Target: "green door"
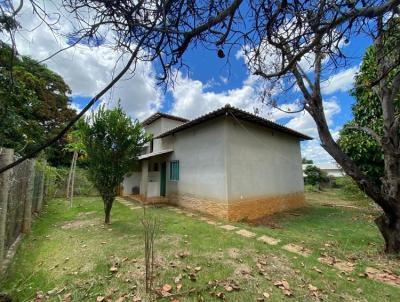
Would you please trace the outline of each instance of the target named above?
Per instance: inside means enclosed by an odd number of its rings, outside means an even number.
[[[160,176],[160,196],[165,196],[166,194],[166,162],[162,162],[164,163],[161,163]]]

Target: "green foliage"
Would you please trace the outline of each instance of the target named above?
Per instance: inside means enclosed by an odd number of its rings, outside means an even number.
[[[0,140],[2,146],[12,148],[20,155],[28,153],[53,136],[76,114],[75,110],[68,107],[70,100],[68,96],[70,89],[61,77],[50,70],[44,65],[38,63],[28,57],[13,55],[12,49],[6,44],[0,42]],[[62,150],[66,142],[62,140],[45,150],[46,156],[51,165],[68,164],[69,160]]]
[[[302,159],[302,164],[313,164],[313,160],[308,159],[304,157]]]
[[[370,46],[365,53],[359,72],[355,78],[355,86],[351,93],[355,97],[356,101],[352,108],[354,119],[345,125],[342,130],[338,142],[344,152],[350,156],[366,175],[378,185],[381,183],[380,179],[384,174],[384,162],[383,153],[377,142],[369,135],[364,132],[348,128],[355,125],[363,127],[368,127],[381,136],[383,132],[383,121],[382,110],[379,98],[370,86],[374,82],[377,77],[376,54],[375,46]],[[400,38],[399,25],[392,27],[394,30],[389,32],[385,39],[385,48],[390,49],[394,43],[393,38]],[[395,103],[396,113],[400,108],[400,94]],[[392,77],[391,73],[388,78]]]
[[[306,175],[304,179],[306,185],[311,185],[313,186],[321,184],[321,183],[329,181],[329,179],[326,173],[317,167],[313,165],[308,165],[304,171]]]
[[[351,177],[347,176],[343,177],[340,177],[335,180],[335,185],[339,188],[344,197],[350,200],[361,201],[366,202],[364,201],[369,200],[366,194],[360,190],[358,186],[356,184]]]
[[[100,107],[96,112],[81,125],[82,140],[87,154],[87,162],[90,178],[99,192],[103,199],[106,217],[105,222],[109,222],[109,215],[114,199],[117,194],[117,188],[122,183],[124,175],[133,170],[137,162],[137,158],[143,145],[147,140],[141,125],[138,121],[133,122],[119,107],[110,110]]]
[[[87,169],[77,167],[75,171],[75,179],[74,192],[74,196],[98,196],[99,194],[95,187],[93,183],[89,178],[89,173]],[[69,168],[65,167],[57,167],[59,168],[54,168],[56,173],[55,186],[52,197],[60,197],[62,198],[66,196],[67,180],[68,180]]]

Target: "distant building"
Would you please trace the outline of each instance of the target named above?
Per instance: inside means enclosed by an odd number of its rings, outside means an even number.
[[[338,177],[342,177],[346,175],[345,174],[343,170],[338,164],[334,163],[330,163],[326,164],[303,164],[302,166],[303,170],[303,174],[304,178],[306,176],[304,173],[305,170],[307,166],[315,166],[319,168],[321,170],[327,173],[328,176]]]

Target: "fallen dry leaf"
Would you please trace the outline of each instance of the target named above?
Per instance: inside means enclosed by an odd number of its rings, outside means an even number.
[[[172,286],[169,284],[164,284],[162,288],[162,291],[167,292],[169,293],[172,289]]]
[[[269,299],[270,298],[270,294],[266,292],[264,292],[263,295],[264,298]]]
[[[308,287],[309,290],[312,291],[316,291],[319,289],[311,284],[309,284]]]
[[[335,257],[336,256],[323,255],[322,257],[318,258],[318,261],[325,264],[332,266],[344,272],[352,272],[354,269],[355,264],[353,262],[347,261],[342,260]]]
[[[66,293],[64,296],[62,301],[65,302],[71,302],[72,300],[72,294],[70,293]]]
[[[103,302],[105,299],[105,297],[103,296],[99,296],[96,298],[96,302]]]
[[[389,270],[379,270],[371,267],[367,267],[365,271],[365,275],[369,278],[373,280],[385,283],[396,286],[400,286],[400,276],[396,275],[396,274]]]
[[[174,278],[174,281],[177,285],[177,283],[181,282],[182,278],[182,275],[180,274]]]
[[[274,286],[280,288],[285,296],[292,296],[292,293],[290,289],[289,283],[285,280],[280,280],[282,281],[278,281],[274,282]]]
[[[114,273],[118,272],[118,268],[116,266],[112,266],[110,269],[110,272]]]
[[[314,270],[319,273],[322,274],[322,271],[316,267],[314,265],[313,270]]]

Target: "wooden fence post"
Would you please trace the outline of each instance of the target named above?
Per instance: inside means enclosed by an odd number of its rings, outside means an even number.
[[[33,194],[34,190],[35,170],[35,161],[36,160],[32,159],[31,160],[27,160],[26,177],[27,180],[24,209],[24,215],[23,219],[22,230],[20,230],[24,233],[29,233],[31,229],[32,217],[32,210]]]
[[[0,174],[0,268],[2,268],[4,256],[5,256],[6,227],[7,219],[8,196],[9,196],[10,181],[12,169],[10,169]],[[0,167],[3,167],[13,162],[14,149],[0,148]]]
[[[45,173],[44,171],[47,164],[47,162],[45,161],[43,161],[43,169],[42,169],[38,172],[40,173],[39,182],[39,188],[38,193],[37,212],[41,212],[43,204],[44,195],[45,177]]]

